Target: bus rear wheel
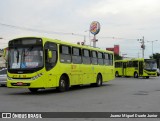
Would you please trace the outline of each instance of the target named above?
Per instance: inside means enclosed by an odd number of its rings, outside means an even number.
[[[38,88],[29,88],[30,92],[35,93],[38,91]]]
[[[136,71],[134,74],[134,78],[138,78],[138,73]]]
[[[149,79],[149,76],[146,76],[146,79]]]
[[[59,87],[56,89],[60,92],[63,92],[68,90],[69,89],[69,85],[66,77],[65,76],[61,76],[60,80],[59,81]]]
[[[103,86],[102,85],[102,78],[100,74],[97,75],[97,79],[95,85],[97,87]]]

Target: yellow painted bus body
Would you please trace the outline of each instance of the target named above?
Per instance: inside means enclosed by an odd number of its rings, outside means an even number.
[[[138,58],[139,59],[123,60],[116,60],[115,63],[115,76],[124,76],[128,77],[132,76],[136,78],[141,77],[145,77],[147,78],[152,77],[156,77],[157,75],[156,65],[156,61],[152,59],[148,59]],[[151,65],[153,62],[154,68],[154,69],[152,68],[148,69],[146,68],[147,64]]]
[[[60,79],[63,75],[68,80],[69,86],[70,87],[74,85],[80,85],[96,83],[97,79],[97,76],[100,75],[102,79],[103,82],[106,82],[115,78],[114,71],[114,62],[113,64],[114,59],[113,52],[112,52],[91,47],[78,45],[60,41],[61,40],[56,40],[45,38],[33,37],[29,37],[29,39],[32,38],[39,39],[42,41],[43,45],[42,44],[43,49],[43,53],[46,57],[46,53],[44,52],[44,48],[46,43],[54,43],[57,47],[56,54],[57,52],[57,58],[55,66],[49,70],[46,69],[45,57],[44,57],[43,58],[43,67],[40,69],[32,73],[26,72],[28,73],[23,72],[23,68],[22,70],[20,69],[16,71],[17,66],[13,69],[11,69],[16,62],[13,63],[8,69],[7,87],[18,88],[38,88],[36,89],[44,88],[48,88],[59,87]],[[111,55],[113,59],[109,60],[112,64],[105,64],[105,59],[103,58],[102,57],[101,61],[103,60],[104,65],[96,64],[84,64],[82,59],[81,61],[83,62],[77,64],[72,62],[73,58],[74,58],[72,54],[71,55],[71,60],[67,60],[66,64],[62,58],[66,55],[61,55],[60,48],[62,46],[66,47],[79,49],[80,51],[85,50],[90,51],[88,52],[94,51],[99,52],[105,54]],[[18,38],[14,40],[18,40],[22,39],[23,41],[23,38]],[[81,59],[83,58],[82,55],[79,55]],[[9,45],[9,48],[14,48]],[[26,38],[24,37],[24,39],[28,39]],[[11,71],[14,70],[13,72]]]

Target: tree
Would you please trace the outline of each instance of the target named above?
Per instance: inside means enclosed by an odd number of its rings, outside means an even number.
[[[122,60],[122,56],[118,55],[119,54],[114,54],[114,60]]]
[[[157,62],[157,67],[160,67],[160,53],[156,53],[150,56],[151,59],[155,59]]]

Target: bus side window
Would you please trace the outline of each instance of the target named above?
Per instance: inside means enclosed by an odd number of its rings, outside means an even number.
[[[111,54],[109,54],[109,65],[113,65],[113,55]]]
[[[138,61],[133,61],[133,67],[138,67]]]
[[[81,49],[79,48],[77,48],[73,47],[72,50],[72,62],[76,64],[78,64],[82,63],[81,53]]]
[[[120,61],[120,66],[119,67],[121,68],[123,63],[121,62]]]
[[[118,62],[115,62],[115,68],[119,67],[118,66]]]
[[[58,56],[57,51],[57,45],[55,43],[47,42],[45,45],[45,62],[46,70],[50,70],[51,69],[56,65]],[[48,56],[49,50],[51,52],[52,56],[50,59]]]
[[[122,62],[115,62],[115,68],[119,68],[122,67]]]
[[[95,51],[91,51],[92,59],[91,57],[92,63],[92,64],[97,65],[97,52]]]
[[[83,64],[90,64],[91,63],[90,52],[89,50],[85,49],[82,50],[83,56],[82,55]]]
[[[71,63],[71,47],[64,45],[60,45],[60,62],[63,63]]]
[[[103,65],[104,64],[103,59],[103,53],[99,52],[98,52],[98,63],[99,65]]]
[[[109,64],[109,54],[108,53],[104,53],[104,63],[107,67]]]
[[[127,67],[133,67],[133,62],[131,61],[129,61],[127,65]]]
[[[123,64],[123,68],[126,68],[127,67],[127,63],[125,61]]]

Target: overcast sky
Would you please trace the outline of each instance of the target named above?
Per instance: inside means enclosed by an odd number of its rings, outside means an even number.
[[[0,0],[0,37],[4,38],[0,40],[0,49],[7,46],[7,41],[16,37],[27,36],[42,36],[74,43],[85,40],[83,35],[87,36],[86,37],[87,44],[89,44],[89,27],[92,21],[97,21],[101,24],[101,28],[100,32],[97,36],[98,41],[97,46],[103,49],[107,47],[112,47],[116,44],[120,45],[121,54],[126,54],[130,57],[138,57],[138,52],[140,57],[142,57],[141,51],[140,44],[137,40],[142,38],[144,35],[146,48],[145,51],[145,58],[152,54],[152,45],[150,41],[159,40],[153,43],[154,53],[160,53],[160,4],[160,0],[84,0],[21,0]],[[5,26],[1,24],[5,24],[39,30],[41,31],[32,31],[10,27]],[[61,33],[55,33],[59,31]],[[71,34],[64,34],[69,33]]]

